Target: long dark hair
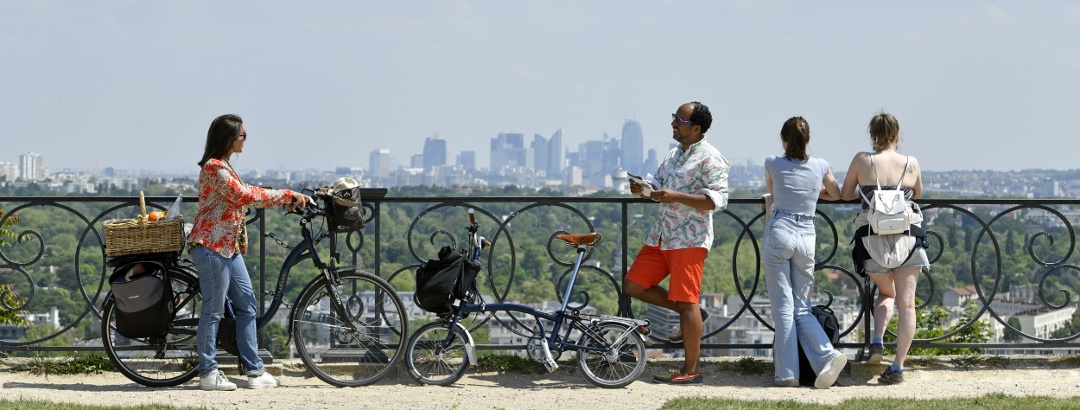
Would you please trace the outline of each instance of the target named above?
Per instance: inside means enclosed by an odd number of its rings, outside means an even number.
[[[788,119],[783,125],[780,134],[782,141],[786,143],[785,148],[785,158],[804,161],[809,159],[806,148],[810,140],[810,133],[808,124],[804,118],[799,116]]]
[[[243,122],[240,116],[233,114],[225,114],[214,119],[209,128],[205,145],[204,153],[198,165],[201,167],[210,159],[214,158],[219,159],[227,156],[230,152],[231,143],[239,136]]]

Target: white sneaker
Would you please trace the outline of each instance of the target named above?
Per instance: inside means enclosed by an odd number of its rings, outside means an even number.
[[[774,379],[774,385],[778,387],[799,387],[801,382],[797,379]]]
[[[280,381],[273,376],[268,373],[264,372],[261,376],[255,377],[248,377],[248,388],[253,389],[268,388],[272,388],[280,386]]]
[[[237,385],[227,379],[223,372],[219,370],[214,370],[208,377],[200,377],[200,389],[211,391],[231,391],[237,389]]]
[[[837,352],[834,358],[828,363],[825,366],[817,376],[814,386],[817,389],[827,389],[833,385],[846,365],[848,360],[845,354]]]

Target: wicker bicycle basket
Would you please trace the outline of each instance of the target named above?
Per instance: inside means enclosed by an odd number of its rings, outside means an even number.
[[[140,192],[139,200],[141,213],[140,218],[108,220],[103,223],[104,231],[106,256],[115,257],[134,254],[170,252],[180,252],[183,247],[183,219],[148,221],[143,193]]]

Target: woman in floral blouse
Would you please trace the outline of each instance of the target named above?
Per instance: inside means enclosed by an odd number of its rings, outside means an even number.
[[[201,168],[199,182],[199,207],[189,239],[191,255],[198,269],[201,291],[203,299],[197,336],[197,348],[199,355],[200,388],[204,390],[234,390],[237,386],[226,378],[215,361],[218,327],[224,314],[226,296],[231,302],[235,314],[237,342],[240,360],[247,374],[247,388],[265,388],[279,386],[279,381],[266,372],[257,353],[255,316],[257,303],[243,256],[247,250],[245,217],[247,207],[261,208],[280,205],[303,208],[310,199],[305,195],[294,191],[265,189],[243,183],[230,162],[231,155],[242,153],[247,137],[242,120],[237,114],[225,114],[214,119],[208,131],[203,157],[198,164]]]

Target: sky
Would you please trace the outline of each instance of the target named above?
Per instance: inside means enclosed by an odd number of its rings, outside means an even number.
[[[234,162],[239,169],[330,169],[347,166],[367,168],[370,151],[388,148],[395,160],[406,164],[431,135],[447,140],[449,162],[462,150],[476,150],[478,167],[488,167],[490,140],[502,131],[549,136],[561,128],[565,147],[575,152],[581,142],[619,136],[627,118],[640,122],[647,148],[665,152],[671,142],[670,114],[683,103],[697,100],[709,106],[715,120],[706,138],[732,162],[762,164],[767,155],[780,154],[779,129],[788,117],[803,115],[811,127],[810,152],[844,173],[854,153],[871,149],[866,128],[871,117],[882,110],[894,114],[901,124],[901,152],[918,157],[925,171],[1080,169],[1077,114],[1080,109],[1080,3],[1069,1],[781,1],[777,0],[413,1],[100,1],[0,0],[0,162],[15,162],[27,151],[42,154],[49,170],[105,168],[197,171],[210,121],[221,113],[241,114],[250,139]]]

